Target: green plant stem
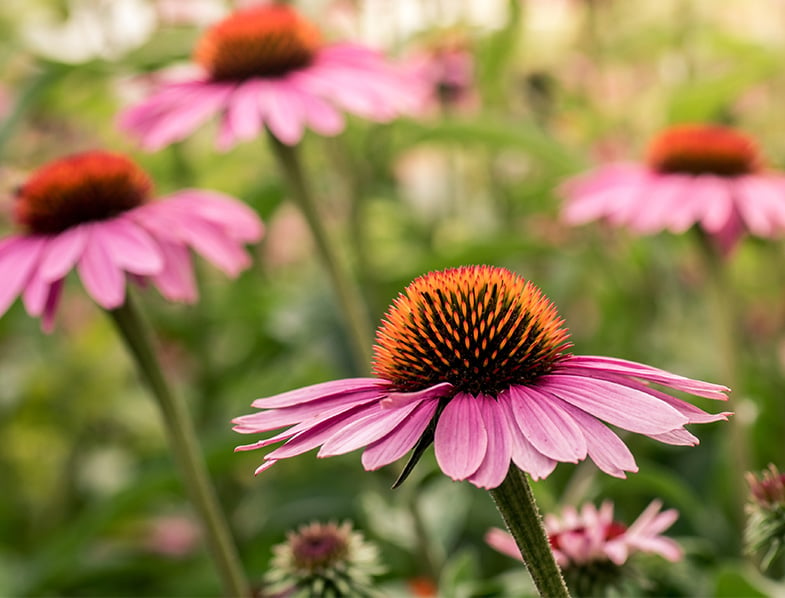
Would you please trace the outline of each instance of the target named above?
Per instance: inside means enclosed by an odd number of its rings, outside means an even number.
[[[149,327],[129,294],[124,305],[109,312],[128,349],[135,361],[139,372],[160,406],[169,442],[191,501],[200,517],[206,541],[222,580],[224,591],[227,596],[250,596],[249,586],[242,569],[239,557],[226,521],[219,506],[215,492],[209,480],[208,473],[196,439],[196,434],[185,403],[182,398],[171,390],[164,377],[155,354]]]
[[[511,532],[522,555],[527,568],[541,596],[549,598],[569,597],[569,594],[560,570],[556,562],[535,500],[529,483],[524,473],[512,465],[503,483],[496,488],[489,491],[507,527]]]
[[[743,397],[739,371],[741,356],[738,345],[739,333],[739,313],[732,284],[728,277],[726,265],[713,241],[701,231],[697,230],[698,238],[707,278],[707,291],[717,348],[720,355],[722,372],[722,383],[729,387],[737,397]],[[738,526],[743,525],[744,517],[744,477],[746,472],[751,469],[749,445],[749,434],[744,416],[737,415],[729,419],[728,456],[732,479],[729,487],[740,489],[733,493],[735,518]]]
[[[357,366],[360,372],[366,372],[371,359],[370,349],[372,338],[372,330],[364,301],[352,279],[340,263],[338,252],[334,249],[317,209],[316,203],[310,190],[305,181],[297,153],[295,148],[283,143],[270,133],[269,137],[274,154],[289,186],[292,196],[302,212],[312,233],[319,255],[328,273],[346,322]]]

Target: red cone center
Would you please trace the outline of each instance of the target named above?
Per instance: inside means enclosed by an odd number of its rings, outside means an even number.
[[[304,19],[291,7],[284,5],[266,5],[239,10],[210,28],[199,41],[195,51],[195,60],[207,70],[213,80],[224,81],[234,81],[257,77],[276,77],[309,65],[320,45],[321,37],[318,29]]]
[[[662,173],[676,173],[696,175],[709,174],[726,177],[733,177],[754,173],[760,169],[761,159],[756,144],[747,136],[730,128],[714,125],[679,125],[664,131],[651,142],[648,152],[648,164],[654,171]]]
[[[146,174],[129,159],[121,155],[100,151],[92,151],[73,155],[48,163],[32,174],[18,191],[15,212],[17,222],[31,232],[45,234],[56,233],[85,222],[108,219],[142,204],[149,198],[152,188],[152,182]]]

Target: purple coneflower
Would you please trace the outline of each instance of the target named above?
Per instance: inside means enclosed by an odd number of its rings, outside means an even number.
[[[624,587],[626,577],[638,577],[631,570],[627,576],[625,565],[632,556],[639,553],[656,554],[671,562],[680,561],[684,553],[675,541],[662,535],[678,518],[678,512],[672,508],[661,512],[662,503],[655,499],[629,527],[614,519],[614,507],[610,501],[604,501],[599,510],[587,502],[579,511],[572,507],[564,508],[560,518],[550,514],[545,516],[544,523],[553,554],[569,585],[576,595],[605,595],[604,591],[612,587]],[[512,535],[498,528],[492,528],[486,533],[485,540],[491,547],[515,559],[522,560],[521,553]]]
[[[419,85],[371,49],[354,43],[324,44],[317,28],[286,4],[269,4],[239,9],[209,29],[198,43],[194,55],[201,71],[194,79],[166,84],[150,97],[121,115],[120,126],[139,138],[145,149],[155,150],[182,139],[194,132],[211,116],[221,115],[217,145],[226,151],[238,142],[256,137],[264,125],[282,142],[293,145],[299,142],[306,126],[323,135],[335,135],[344,129],[342,110],[376,121],[384,122],[417,107],[420,101]]]
[[[599,509],[589,503],[584,504],[579,512],[573,507],[564,508],[560,518],[548,513],[543,520],[558,565],[564,569],[577,566],[582,566],[595,561],[609,561],[617,565],[623,565],[631,555],[637,552],[645,552],[657,554],[672,562],[682,559],[682,550],[674,540],[660,535],[678,519],[678,511],[671,509],[661,512],[662,503],[655,499],[630,527],[614,520],[614,507],[612,502],[606,500]],[[518,559],[522,557],[513,538],[508,532],[493,527],[486,535],[486,542],[498,551]]]
[[[631,451],[605,423],[675,445],[697,445],[698,439],[683,428],[687,424],[725,420],[727,413],[712,415],[649,384],[712,399],[725,399],[726,387],[682,377],[642,364],[607,357],[575,356],[567,353],[569,334],[552,303],[530,282],[505,269],[488,266],[470,266],[429,273],[412,282],[389,309],[377,333],[372,378],[354,378],[328,382],[257,400],[252,405],[262,411],[234,419],[236,432],[254,434],[287,427],[282,433],[236,449],[249,450],[285,442],[267,455],[257,474],[283,459],[320,447],[318,457],[330,457],[366,447],[361,460],[366,470],[374,470],[395,461],[414,448],[411,466],[432,442],[441,471],[454,480],[468,480],[478,487],[494,489],[505,479],[511,462],[536,479],[547,477],[559,462],[577,462],[589,456],[604,473],[625,478],[625,471],[638,471]]]
[[[251,262],[242,244],[259,240],[263,228],[257,216],[240,202],[216,192],[190,189],[153,201],[151,180],[138,166],[124,156],[103,151],[92,151],[73,155],[50,162],[31,175],[18,191],[14,206],[16,220],[23,231],[0,239],[0,315],[6,312],[17,296],[21,295],[27,312],[34,317],[41,317],[44,330],[51,332],[65,277],[75,267],[87,292],[100,305],[109,310],[119,307],[125,300],[126,275],[140,284],[152,283],[166,299],[191,302],[197,299],[189,248],[193,249],[231,276],[236,275]]]
[[[713,239],[725,255],[729,254],[746,232],[762,237],[771,237],[785,230],[785,176],[764,169],[763,160],[754,141],[747,136],[730,128],[714,125],[687,124],[675,126],[664,131],[652,141],[645,164],[611,164],[572,180],[565,185],[564,192],[568,199],[562,216],[569,224],[580,224],[602,218],[616,226],[624,226],[639,234],[650,234],[666,230],[680,234],[696,224]]]

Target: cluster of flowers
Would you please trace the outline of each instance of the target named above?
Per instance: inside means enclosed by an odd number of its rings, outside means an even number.
[[[284,443],[265,455],[257,473],[283,460],[317,448],[323,458],[364,448],[362,463],[366,470],[381,468],[413,451],[413,462],[433,443],[438,465],[447,476],[489,489],[500,487],[513,466],[538,479],[546,478],[559,463],[591,459],[601,471],[618,478],[638,469],[631,451],[607,424],[672,445],[695,445],[698,441],[684,426],[727,419],[728,413],[709,414],[667,391],[721,400],[729,389],[622,359],[570,354],[569,334],[555,307],[534,284],[501,267],[468,266],[425,274],[412,282],[394,301],[377,331],[372,376],[327,382],[254,401],[257,412],[234,419],[235,431],[246,434],[284,431],[237,449],[248,450]],[[264,228],[256,215],[241,202],[212,191],[188,189],[154,201],[150,178],[127,157],[94,150],[42,166],[19,190],[13,210],[21,231],[0,241],[0,315],[21,295],[27,311],[51,331],[65,277],[75,267],[87,292],[105,309],[115,309],[125,301],[126,280],[155,286],[168,300],[193,301],[197,298],[189,252],[191,248],[233,277],[251,263],[243,245],[260,240]],[[415,111],[427,101],[425,87],[412,72],[389,64],[378,53],[357,44],[324,44],[317,28],[288,6],[275,4],[241,9],[209,29],[195,48],[198,76],[168,83],[120,116],[119,125],[152,151],[186,138],[212,117],[220,117],[216,145],[223,151],[266,130],[285,145],[299,144],[307,129],[333,136],[345,128],[344,112],[381,122]],[[754,143],[738,132],[720,126],[690,125],[669,129],[652,143],[646,164],[614,164],[565,184],[565,220],[573,225],[601,218],[641,234],[702,228],[727,256],[746,232],[766,237],[785,230],[785,177],[766,171]],[[620,565],[634,551],[651,551],[675,561],[681,554],[673,542],[659,536],[677,517],[655,501],[629,529],[613,521],[612,505],[565,511],[562,520],[545,519],[553,550],[561,566],[605,560]],[[469,67],[459,60],[446,78],[451,90],[463,83]],[[519,555],[507,536],[494,530],[488,541],[505,553]],[[331,533],[353,543],[350,529],[333,525]],[[296,547],[279,552],[278,560],[292,560]],[[304,538],[316,532],[309,527],[298,533]]]

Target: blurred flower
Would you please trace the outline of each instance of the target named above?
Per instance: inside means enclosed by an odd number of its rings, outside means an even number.
[[[289,532],[287,541],[274,547],[274,555],[265,579],[267,583],[266,593],[291,597],[367,597],[380,595],[373,589],[372,578],[383,572],[377,547],[365,540],[361,533],[353,530],[350,522],[340,524],[314,522],[299,528],[296,532]]]
[[[751,473],[747,473],[747,479],[750,489],[750,494],[746,508],[748,517],[745,532],[745,542],[747,550],[750,554],[757,554],[761,556],[761,566],[764,571],[772,567],[775,561],[785,559],[785,474],[780,473],[776,465],[770,464],[768,470],[763,472],[760,478]]]
[[[201,534],[198,524],[189,517],[182,515],[168,515],[154,518],[148,523],[146,536],[144,542],[146,548],[151,552],[170,558],[182,558],[191,554],[199,548]]]
[[[67,3],[69,18],[64,22],[56,22],[53,12],[26,21],[23,34],[32,50],[38,54],[56,62],[76,64],[95,59],[114,60],[144,44],[153,34],[157,25],[155,12],[147,0],[71,0]]]
[[[649,553],[659,555],[671,562],[681,560],[683,553],[677,542],[660,535],[678,519],[678,513],[674,508],[661,512],[662,502],[655,499],[629,528],[613,519],[614,504],[606,500],[598,510],[591,503],[584,504],[580,512],[572,507],[565,507],[560,518],[550,514],[545,516],[544,523],[556,561],[562,569],[568,584],[577,595],[600,595],[599,589],[617,584],[624,576],[623,567],[635,553]],[[520,552],[511,534],[498,528],[493,528],[486,533],[485,540],[491,547],[511,557],[522,560]]]
[[[238,142],[256,137],[264,125],[282,142],[291,145],[300,142],[306,126],[323,135],[335,135],[344,129],[344,119],[339,109],[373,120],[384,122],[418,106],[421,85],[370,49],[356,44],[323,44],[318,29],[287,5],[261,5],[237,11],[209,29],[200,40],[195,51],[195,58],[203,72],[195,78],[165,85],[149,98],[125,111],[120,118],[120,127],[138,137],[146,150],[156,150],[187,137],[213,115],[222,115],[217,142],[219,149],[227,150]]]
[[[285,441],[284,445],[267,454],[257,473],[282,460],[321,446],[318,456],[328,457],[367,447],[361,459],[366,470],[373,470],[395,461],[415,446],[411,466],[432,441],[440,469],[455,481],[467,479],[478,487],[495,488],[505,479],[511,461],[536,479],[548,476],[559,461],[576,462],[589,456],[606,473],[620,477],[638,468],[629,449],[602,421],[670,444],[693,445],[699,441],[682,426],[726,419],[726,413],[711,415],[686,402],[649,387],[650,383],[713,399],[725,399],[725,387],[679,376],[641,364],[607,357],[574,356],[566,352],[569,334],[552,303],[530,282],[505,269],[487,266],[470,266],[426,274],[410,284],[389,309],[377,333],[373,368],[376,378],[353,378],[323,383],[255,401],[252,405],[264,411],[235,418],[235,430],[241,433],[260,433],[291,425],[286,431],[236,450],[250,450]]]
[[[477,100],[474,90],[474,59],[465,42],[457,38],[453,38],[438,41],[421,50],[409,59],[408,66],[415,77],[427,82],[429,95],[426,102],[435,106],[440,106],[446,109],[466,109],[476,104]]]
[[[696,224],[712,237],[724,254],[728,255],[746,232],[763,237],[772,237],[785,230],[785,176],[764,170],[760,154],[753,140],[735,130],[721,126],[692,124],[676,126],[664,131],[650,145],[646,164],[611,164],[570,181],[563,188],[568,200],[562,216],[569,224],[579,224],[602,218],[616,226],[625,226],[639,234],[649,234],[667,230],[680,234]]]
[[[51,331],[64,280],[69,271],[75,267],[88,293],[102,308],[115,309],[125,301],[125,273],[141,285],[151,281],[166,299],[193,302],[197,296],[188,248],[192,248],[232,277],[249,265],[250,260],[242,245],[261,238],[262,226],[256,215],[242,203],[216,192],[192,189],[183,190],[157,201],[152,201],[152,182],[140,168],[124,156],[102,151],[93,151],[73,155],[48,163],[32,174],[19,190],[14,204],[16,221],[25,231],[0,239],[0,316],[5,312],[20,293],[28,313],[34,317],[41,317],[44,330]]]

